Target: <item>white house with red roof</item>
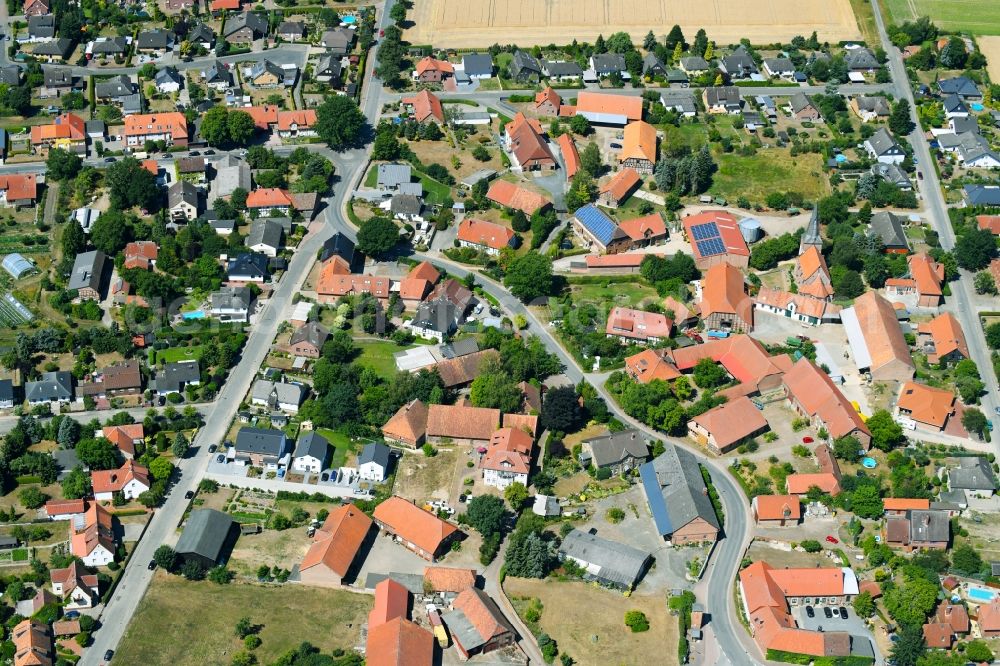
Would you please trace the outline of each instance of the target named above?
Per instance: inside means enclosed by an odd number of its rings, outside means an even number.
[[[82,517],[78,517],[69,523],[70,553],[81,560],[87,566],[104,566],[115,560],[115,540],[113,526],[113,516],[107,509],[94,502]]]
[[[151,480],[148,469],[137,464],[132,460],[127,460],[121,468],[112,470],[91,471],[91,478],[95,501],[111,501],[116,492],[121,492],[126,500],[134,499],[151,488]]]
[[[518,482],[527,486],[530,469],[533,437],[524,430],[509,427],[498,430],[493,434],[484,454],[481,458],[479,466],[483,474],[483,482],[487,485],[504,490],[513,483]]]

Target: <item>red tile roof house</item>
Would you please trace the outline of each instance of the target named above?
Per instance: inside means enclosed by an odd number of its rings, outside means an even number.
[[[513,645],[517,637],[515,630],[491,598],[483,591],[474,587],[469,587],[458,595],[452,606],[453,610],[444,615],[443,619],[451,634],[462,658],[468,660],[471,656],[485,654]]]
[[[817,568],[777,569],[762,561],[757,561],[742,570],[738,576],[744,616],[748,619],[755,642],[765,654],[770,650],[823,657],[848,656],[851,652],[851,636],[845,632],[800,630],[790,612],[790,606],[809,605],[843,605],[851,602],[858,593],[858,580],[850,568]]]
[[[753,330],[753,300],[746,292],[743,274],[735,267],[727,263],[719,263],[709,268],[702,282],[701,318],[707,329],[726,331],[730,333],[747,333]]]
[[[52,520],[71,520],[84,515],[86,508],[85,500],[81,499],[74,499],[72,500],[51,500],[45,504],[45,511],[47,516]]]
[[[926,354],[929,363],[937,364],[942,361],[953,363],[970,358],[970,354],[966,338],[960,324],[952,313],[946,312],[936,317],[929,322],[918,324],[918,344]]]
[[[430,56],[426,56],[416,63],[415,69],[413,77],[416,81],[424,83],[440,83],[445,79],[454,76],[454,67],[450,62],[446,61],[438,60]]]
[[[105,367],[91,374],[90,381],[78,385],[77,396],[108,397],[117,397],[142,393],[143,381],[140,364],[137,360],[132,359]]]
[[[667,229],[662,217],[658,212],[647,215],[619,222],[619,228],[627,234],[632,241],[632,248],[644,247],[667,241]],[[642,258],[646,255],[638,255]]]
[[[521,210],[526,215],[530,217],[533,213],[551,206],[551,202],[542,195],[504,180],[494,180],[490,186],[486,196],[490,200],[505,208]]]
[[[441,277],[440,272],[429,262],[423,261],[412,269],[399,284],[399,291],[400,299],[407,309],[415,309],[427,296]]]
[[[420,400],[416,399],[401,407],[382,427],[383,437],[388,444],[414,449],[422,445],[424,441],[427,427],[428,406]]]
[[[458,528],[400,497],[393,496],[377,506],[373,514],[373,519],[380,529],[396,537],[397,541],[421,557],[433,562],[447,551],[452,541],[462,538],[463,534]]]
[[[321,527],[316,532],[313,543],[300,564],[300,575],[302,584],[330,587],[338,587],[356,573],[357,556],[363,545],[371,534],[372,520],[351,503],[340,506],[329,514]]]
[[[7,207],[16,206],[33,206],[37,197],[37,176],[33,174],[8,174],[0,176],[0,205]]]
[[[567,181],[570,181],[580,169],[580,159],[578,151],[570,133],[560,134],[557,140],[562,155],[565,169],[565,174]]]
[[[1000,236],[1000,215],[978,215],[976,217],[978,229],[987,230],[995,235]]]
[[[599,188],[598,204],[611,208],[616,208],[625,202],[642,184],[641,178],[636,170],[625,167]]]
[[[401,99],[401,103],[406,106],[416,121],[422,123],[428,121],[444,124],[445,121],[442,104],[438,97],[426,90],[422,90],[414,96]]]
[[[130,424],[111,426],[107,426],[102,429],[103,437],[115,445],[124,456],[128,459],[134,458],[136,454],[136,447],[144,444],[144,428],[142,423]]]
[[[662,381],[670,381],[682,375],[665,349],[647,349],[625,359],[625,371],[636,382],[644,384],[657,380]]]
[[[50,13],[50,6],[48,0],[24,0],[23,7],[23,13],[25,17],[40,16]]]
[[[855,436],[866,451],[870,447],[871,433],[853,406],[825,372],[806,358],[802,358],[784,375],[783,384],[786,398],[793,409],[801,415],[809,419],[815,429],[825,428],[832,440],[846,436]]]
[[[902,498],[883,498],[884,516],[905,516],[909,510],[929,510],[930,506],[930,499]]]
[[[1000,597],[995,597],[991,603],[979,606],[977,621],[982,637],[987,638],[991,638],[1000,637]]]
[[[760,527],[776,527],[797,526],[801,518],[801,504],[798,496],[792,495],[757,495],[751,501],[751,512],[754,520]]]
[[[760,342],[747,335],[740,334],[721,339],[713,339],[703,344],[668,351],[674,365],[682,372],[692,371],[701,359],[708,358],[722,365],[725,369],[739,384],[739,394],[750,396],[756,393],[769,393],[779,390],[782,386],[783,374],[793,366],[791,358],[784,354],[772,357]],[[727,389],[725,394],[731,397],[734,392]]]
[[[940,305],[943,298],[943,290],[942,285],[945,279],[945,269],[944,265],[933,260],[925,254],[908,256],[908,263],[911,276],[915,283],[918,296],[918,307],[936,307]]]
[[[75,559],[67,568],[50,570],[50,580],[53,594],[57,595],[65,601],[65,609],[70,610],[93,607],[100,601],[99,590],[99,581],[96,574],[88,574],[80,562]]]
[[[131,460],[127,460],[121,468],[111,470],[91,471],[91,478],[95,501],[111,501],[116,492],[121,492],[126,500],[136,499],[141,493],[150,489],[151,483],[148,469],[136,464]]]
[[[186,118],[181,112],[168,112],[153,114],[135,114],[126,116],[124,132],[127,146],[134,148],[144,145],[146,141],[165,141],[168,145],[187,146],[189,138]]]
[[[853,306],[841,311],[841,320],[848,338],[854,362],[861,372],[869,372],[875,381],[905,381],[913,378],[915,366],[892,304],[876,292],[870,291],[855,299]]]
[[[950,516],[947,511],[931,510],[909,510],[903,515],[891,515],[886,518],[882,539],[887,545],[904,548],[907,553],[919,549],[929,549],[942,550],[947,549],[950,541]]]
[[[283,139],[308,138],[318,136],[315,128],[317,121],[317,115],[315,109],[305,109],[307,110],[280,111],[277,116],[276,130],[279,137]]]
[[[656,344],[670,337],[674,322],[661,314],[621,307],[615,307],[609,313],[606,325],[606,337],[611,338],[617,338],[624,344]]]
[[[909,418],[928,429],[939,431],[944,430],[949,420],[956,415],[956,397],[951,391],[927,386],[913,382],[907,382],[902,385],[896,407],[900,416]]]
[[[434,592],[442,592],[458,594],[470,587],[474,587],[477,579],[476,570],[470,569],[436,566],[427,566],[424,570],[424,588]]]
[[[535,119],[527,119],[520,111],[512,121],[506,124],[504,128],[503,142],[512,162],[512,170],[519,171],[554,170],[558,165],[554,156],[545,138],[540,123]]]
[[[116,549],[114,532],[113,515],[100,504],[92,502],[83,517],[70,521],[69,528],[70,553],[76,557],[80,558],[86,566],[102,566],[114,561]]]
[[[135,241],[127,244],[124,251],[124,260],[123,267],[127,269],[138,268],[145,270],[149,270],[155,263],[158,256],[158,247],[154,241]]]
[[[551,86],[549,86],[536,94],[534,101],[534,111],[540,115],[549,116],[557,116],[562,102],[561,98]]]
[[[768,424],[761,412],[751,400],[745,396],[739,396],[688,421],[688,434],[691,439],[718,455],[726,453],[768,429]]]
[[[699,270],[706,270],[715,264],[727,263],[745,270],[749,265],[750,251],[742,234],[735,216],[727,212],[719,210],[711,210],[683,218],[682,222],[687,237],[692,249],[691,253]]]
[[[56,661],[56,655],[54,650],[52,633],[46,623],[33,619],[24,619],[11,630],[10,639],[14,646],[13,661],[14,666],[52,666]]]
[[[387,578],[378,583],[375,588],[375,598],[374,605],[368,616],[368,625],[369,631],[396,618],[402,618],[406,619],[409,613],[410,593],[404,586],[391,578]]]
[[[426,438],[429,443],[440,443],[447,440],[454,445],[465,446],[487,446],[494,432],[501,426],[501,410],[460,405],[442,405],[434,404],[428,406],[426,425]]]
[[[372,629],[368,632],[365,654],[365,665],[370,666],[431,666],[434,660],[434,637],[429,631],[402,617],[397,617]]]
[[[518,482],[527,486],[534,440],[533,436],[522,430],[508,427],[496,431],[492,436],[486,452],[480,456],[479,464],[484,484],[503,490],[513,483]]]
[[[824,258],[816,246],[810,245],[797,258],[793,274],[793,278],[800,294],[826,300],[832,299],[834,292],[828,267]]]
[[[460,222],[457,234],[457,238],[461,247],[468,247],[480,251],[492,256],[497,256],[504,247],[513,247],[515,236],[514,230],[498,224],[471,218],[465,218]]]

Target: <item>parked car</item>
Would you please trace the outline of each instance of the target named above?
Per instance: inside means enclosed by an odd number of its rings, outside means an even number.
[[[321,474],[321,480],[324,482],[328,481],[330,476],[329,473],[325,472]]]
[[[826,541],[832,544],[837,544],[839,543],[838,539],[837,539],[831,535],[827,535],[825,538]]]
[[[155,560],[150,560],[150,561],[147,566],[147,569],[151,571],[155,569],[157,565]]]
[[[203,155],[208,156],[216,155],[214,150],[207,150],[203,152]]]
[[[847,609],[843,606],[842,606],[838,609],[841,619],[846,620],[848,619],[848,613]]]
[[[186,492],[184,497],[189,500],[193,498],[195,493],[191,490],[190,490]]]
[[[199,156],[201,153],[198,151],[190,151],[189,154],[189,156]]]
[[[805,608],[805,610],[807,617],[812,618],[815,616],[815,612],[812,606],[808,605]]]
[[[613,142],[609,144],[611,149],[621,149],[622,145],[619,143]]]
[[[832,609],[828,606],[824,606],[824,616],[828,619],[832,619],[833,615]]]
[[[218,448],[216,444],[211,444],[208,448],[208,452],[211,453],[215,453],[216,449]]]
[[[64,616],[67,619],[75,619],[79,618],[81,612],[74,610],[65,613]]]
[[[114,650],[109,649],[105,651],[104,658],[105,661],[109,661],[113,658],[114,652]]]
[[[217,464],[218,463],[224,463],[225,461],[225,455],[221,454],[219,454],[216,459]]]

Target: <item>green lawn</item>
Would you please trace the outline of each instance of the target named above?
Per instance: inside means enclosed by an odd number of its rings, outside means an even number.
[[[734,201],[740,196],[746,196],[752,203],[763,203],[768,194],[775,192],[799,192],[805,199],[814,201],[828,194],[831,189],[823,172],[823,157],[817,154],[801,154],[793,158],[788,149],[773,148],[760,151],[748,158],[738,154],[713,151],[713,156],[719,168],[713,176],[713,184],[708,193]]]
[[[330,429],[317,429],[317,433],[326,438],[335,449],[331,457],[330,468],[336,469],[345,465],[348,453],[353,450],[352,443],[347,435]]]
[[[636,305],[645,300],[659,301],[660,299],[655,289],[642,283],[634,282],[617,282],[610,277],[607,284],[571,284],[571,288],[574,302],[581,302],[588,301],[595,304],[604,304],[626,306]]]
[[[390,379],[396,374],[397,370],[393,356],[396,353],[405,349],[390,341],[356,341],[355,345],[361,352],[355,362],[359,365],[370,368],[386,379]]]
[[[186,347],[170,348],[156,351],[156,355],[154,363],[159,363],[176,362],[200,358],[201,352],[201,346],[195,346],[193,347]]]
[[[251,584],[218,585],[210,582],[189,582],[181,577],[158,572],[135,613],[115,656],[115,663],[152,665],[199,666],[206,664],[229,664],[233,654],[243,650],[242,642],[235,635],[234,628],[241,617],[248,616],[263,641],[254,653],[261,664],[269,664],[307,640],[328,655],[335,648],[350,650],[360,641],[360,628],[372,606],[372,597],[343,591],[294,585],[266,586]]]
[[[375,188],[377,185],[378,165],[372,164],[368,172],[364,181],[365,187],[371,188]]]
[[[451,199],[451,193],[450,187],[440,182],[433,179],[419,170],[414,169],[413,172],[419,179],[425,191],[427,192],[426,203],[431,205],[436,204],[440,205],[444,203],[446,199]]]
[[[886,0],[885,4],[893,22],[897,23],[928,15],[939,28],[949,31],[966,31],[974,34],[993,35],[1000,35],[1000,10],[994,0]]]

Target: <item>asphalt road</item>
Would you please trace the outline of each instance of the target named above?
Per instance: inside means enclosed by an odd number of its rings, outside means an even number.
[[[114,414],[125,411],[141,423],[150,407],[137,407],[114,410],[91,411],[77,412],[67,415],[82,424],[96,418],[103,420]],[[0,435],[8,433],[16,424],[20,417],[14,416],[2,416],[0,420]],[[214,406],[215,402],[193,404],[196,410],[204,416],[210,413]],[[177,409],[183,409],[186,405],[182,405]]]
[[[916,106],[900,51],[891,42],[886,31],[878,0],[872,0],[877,27],[882,44],[887,54],[890,71],[897,88],[897,96],[908,101],[911,108],[911,116],[915,129],[908,138],[913,148],[916,163],[923,176],[923,180],[918,182],[925,205],[925,213],[939,235],[941,246],[946,250],[951,250],[955,244],[955,236],[947,211],[947,206],[933,157],[916,113]],[[980,370],[988,392],[982,399],[982,407],[985,414],[1000,426],[995,410],[1000,404],[997,379],[993,372],[983,330],[979,321],[978,313],[972,305],[974,292],[973,284],[974,274],[962,270],[958,281],[951,283],[952,296],[947,299],[946,307],[958,318],[968,343],[971,356]]]

